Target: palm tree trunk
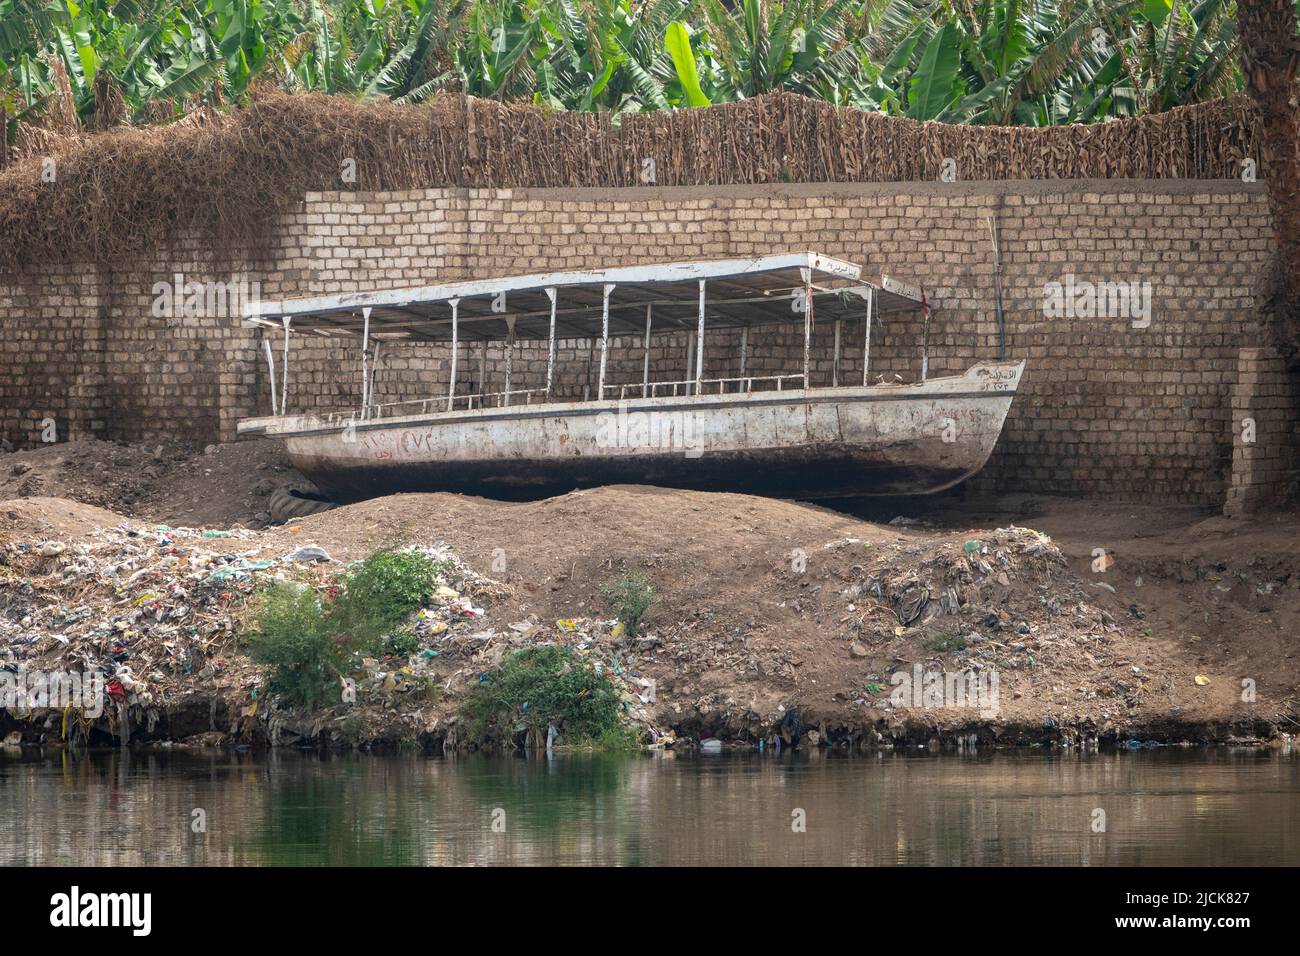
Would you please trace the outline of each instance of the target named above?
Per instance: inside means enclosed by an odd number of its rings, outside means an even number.
[[[1300,355],[1300,153],[1300,112],[1297,108],[1296,73],[1300,58],[1300,41],[1297,37],[1297,20],[1292,0],[1237,0],[1237,17],[1243,73],[1247,90],[1259,109],[1262,121],[1262,162],[1278,254],[1278,277],[1273,298],[1263,306],[1273,341],[1288,357]]]

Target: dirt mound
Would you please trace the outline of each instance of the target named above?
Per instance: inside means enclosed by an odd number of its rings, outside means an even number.
[[[46,497],[32,497],[18,499],[0,500],[0,543],[22,539],[34,543],[61,539],[80,538],[102,528],[115,526],[127,520],[122,516],[105,509],[64,498]]]
[[[337,737],[342,722],[353,721],[372,739],[455,740],[457,700],[510,648],[554,642],[572,647],[628,682],[629,706],[662,736],[798,743],[918,738],[976,732],[985,740],[1227,736],[1236,728],[1294,719],[1295,660],[1275,673],[1246,672],[1250,655],[1220,655],[1157,622],[1139,601],[1078,572],[1050,537],[1023,527],[964,529],[871,523],[813,506],[747,496],[624,486],[582,491],[538,502],[507,503],[447,494],[396,495],[339,508],[279,528],[222,531],[125,525],[114,514],[70,509],[65,524],[55,524],[59,504],[28,500],[28,529],[50,522],[28,541],[12,534],[0,558],[0,652],[13,667],[78,661],[112,668],[119,654],[145,664],[133,674],[151,697],[124,697],[132,726],[172,727],[165,716],[218,694],[221,731],[241,737],[271,737],[291,725],[306,736]],[[445,627],[423,629],[419,653],[368,665],[355,711],[291,717],[257,694],[264,681],[240,651],[239,633],[251,599],[270,578],[289,575],[327,591],[343,564],[384,548],[405,546],[449,551],[463,569],[450,585],[465,606],[440,618]],[[618,629],[604,588],[633,571],[649,577],[657,594],[642,633],[633,639]],[[986,695],[960,700],[945,689],[954,675]],[[1258,705],[1240,702],[1241,678],[1258,680]],[[309,546],[325,550],[324,560],[306,565],[291,554]],[[412,674],[443,689],[436,701],[414,687]],[[40,547],[57,533],[67,535],[64,549]]]
[[[90,504],[142,520],[178,525],[225,528],[239,526],[258,527],[269,521],[269,496],[279,488],[314,491],[314,486],[291,467],[279,442],[264,441],[211,445],[199,450],[185,444],[129,444],[91,440],[79,440],[0,455],[0,498],[60,497]]]
[[[829,510],[802,503],[724,493],[671,490],[641,486],[607,486],[531,502],[507,502],[443,493],[391,495],[343,507],[293,523],[302,533],[327,539],[348,553],[365,554],[386,543],[406,544],[436,532],[472,558],[489,559],[524,562],[516,569],[521,575],[567,569],[571,561],[597,555],[603,560],[618,560],[622,555],[683,553],[708,566],[716,561],[719,572],[729,571],[735,543],[744,542],[744,550],[788,548],[863,527],[863,522]]]

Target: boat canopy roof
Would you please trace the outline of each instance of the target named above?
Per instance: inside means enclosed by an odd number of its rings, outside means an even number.
[[[609,297],[609,334],[618,336],[644,333],[649,308],[655,332],[695,329],[699,307],[699,280],[705,281],[706,318],[710,329],[803,321],[791,301],[811,282],[815,319],[862,318],[870,294],[873,314],[919,310],[926,303],[921,289],[884,277],[879,284],[862,281],[860,266],[810,251],[769,256],[626,266],[603,269],[541,273],[433,285],[256,302],[245,312],[246,323],[279,330],[287,317],[294,332],[311,331],[324,336],[361,336],[368,308],[370,338],[445,341],[452,339],[452,302],[456,303],[459,340],[506,340],[513,319],[515,339],[549,339],[552,306],[549,289],[555,291],[556,338],[591,338],[601,336],[605,286],[612,286]]]

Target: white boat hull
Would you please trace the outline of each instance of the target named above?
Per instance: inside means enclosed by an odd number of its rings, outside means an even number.
[[[393,492],[445,490],[504,497],[528,497],[602,484],[633,483],[809,498],[935,493],[977,473],[992,453],[1019,383],[1024,363],[983,363],[961,374],[908,385],[833,388],[576,403],[555,403],[437,413],[347,423],[327,422],[315,416],[282,416],[241,421],[239,433],[283,438],[293,464],[335,500],[355,500]]]

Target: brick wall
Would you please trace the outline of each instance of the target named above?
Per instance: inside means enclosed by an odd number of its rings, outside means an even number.
[[[227,316],[163,318],[152,314],[153,287],[181,271],[187,280],[228,279],[236,269],[261,283],[261,297],[340,292],[544,270],[816,250],[861,264],[868,278],[884,272],[923,286],[936,307],[930,329],[931,374],[954,372],[998,353],[988,216],[998,220],[1004,270],[1007,356],[1028,360],[1026,375],[993,460],[976,482],[978,488],[1221,504],[1230,484],[1239,352],[1260,345],[1253,312],[1255,281],[1272,248],[1267,205],[1261,186],[1231,181],[1020,181],[1012,183],[847,184],[619,189],[429,190],[381,194],[311,194],[281,224],[252,265],[215,262],[196,237],[179,237],[175,247],[114,270],[50,266],[0,287],[1,358],[7,371],[0,385],[0,428],[13,442],[35,442],[44,416],[65,421],[73,437],[230,439],[237,419],[269,409],[269,387],[258,335]],[[289,385],[290,409],[344,407],[358,401],[360,372],[356,356],[309,336],[296,336]],[[1071,274],[1077,283],[1150,283],[1150,318],[1051,316],[1044,311],[1044,287]],[[430,347],[385,345],[375,393],[379,402],[446,393],[447,356]],[[919,318],[883,323],[872,337],[872,372],[914,380],[920,372]],[[754,332],[749,367],[757,374],[799,370],[803,335],[793,327]],[[562,395],[579,396],[589,379],[590,342],[564,341],[556,382]],[[476,344],[459,359],[460,376],[481,389],[501,388],[504,370],[500,345],[489,352],[484,383]],[[655,341],[655,377],[681,378],[686,366],[686,336]],[[640,336],[631,336],[610,356],[609,382],[640,381]],[[544,383],[545,347],[520,344],[514,362],[515,388]],[[705,375],[735,373],[733,335],[709,337]],[[845,322],[842,373],[847,382],[861,379],[861,325]],[[814,338],[814,384],[830,381],[831,327],[824,323]]]
[[[1233,437],[1231,477],[1224,509],[1227,514],[1236,515],[1278,505],[1285,496],[1294,495],[1300,470],[1297,450],[1300,446],[1300,421],[1295,414],[1300,402],[1300,384],[1274,348],[1244,348],[1239,352],[1237,377],[1231,395]]]

